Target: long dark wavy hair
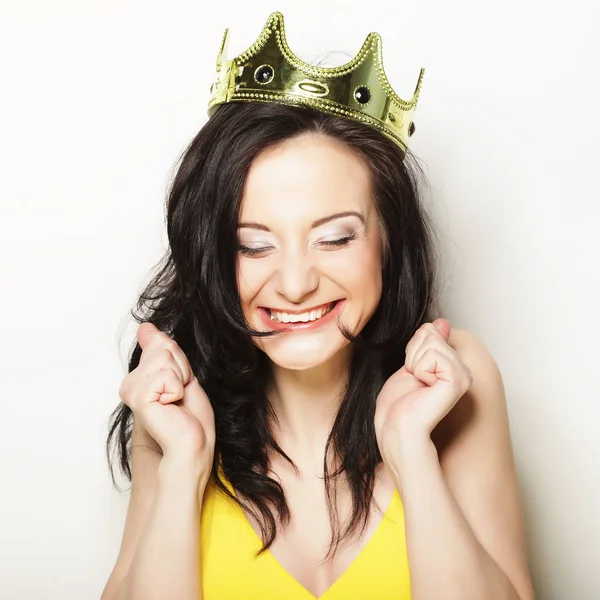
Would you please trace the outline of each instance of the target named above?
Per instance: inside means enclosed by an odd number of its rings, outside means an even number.
[[[271,432],[274,414],[265,392],[269,374],[269,359],[252,341],[253,332],[244,319],[236,283],[238,213],[245,181],[250,165],[260,152],[273,145],[302,134],[317,133],[339,140],[361,156],[371,173],[373,197],[384,233],[385,248],[382,259],[382,296],[373,316],[357,336],[342,331],[354,347],[346,387],[327,443],[324,461],[324,482],[333,531],[327,559],[347,535],[362,534],[367,525],[377,466],[381,461],[374,429],[375,400],[386,379],[404,364],[406,345],[420,325],[434,319],[437,302],[434,244],[435,228],[419,201],[419,183],[427,181],[417,159],[369,126],[307,108],[268,103],[232,103],[220,106],[183,152],[168,192],[166,214],[169,246],[131,312],[137,323],[149,321],[173,338],[185,353],[214,410],[216,431],[215,459],[210,477],[217,486],[260,522],[263,544],[259,554],[269,548],[275,539],[278,521],[288,524],[291,516],[281,484],[268,476],[268,451],[277,452],[297,470],[295,463],[277,444]],[[106,450],[114,485],[114,454],[126,478],[131,481],[131,453],[132,411],[122,401],[111,414]],[[343,473],[351,492],[353,508],[349,521],[342,528],[334,503],[336,478]],[[129,373],[138,366],[142,350],[136,341],[129,355]],[[217,467],[220,462],[224,476],[237,492],[235,497],[229,491]],[[339,467],[330,472],[331,457]]]

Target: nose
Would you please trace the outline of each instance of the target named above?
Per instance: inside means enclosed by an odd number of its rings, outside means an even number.
[[[273,279],[274,286],[276,291],[289,302],[294,303],[301,303],[306,299],[317,289],[319,282],[319,274],[310,256],[308,256],[300,251],[288,252],[283,255],[278,268],[274,274]]]

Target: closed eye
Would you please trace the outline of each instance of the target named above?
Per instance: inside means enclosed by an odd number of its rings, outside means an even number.
[[[357,238],[356,232],[353,232],[342,237],[330,240],[323,240],[317,243],[332,247],[338,247],[346,245],[352,240]],[[241,254],[247,256],[257,256],[270,250],[274,247],[270,246],[258,247],[256,248],[238,244],[238,249]]]
[[[251,256],[255,256],[263,253],[273,248],[269,246],[263,247],[253,248],[239,244],[238,249],[242,255]]]
[[[330,246],[342,246],[348,244],[352,240],[356,239],[357,236],[355,232],[354,232],[342,237],[332,240],[325,240],[318,243],[323,244]]]

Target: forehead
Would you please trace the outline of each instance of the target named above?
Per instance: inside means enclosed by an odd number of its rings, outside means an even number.
[[[370,173],[365,162],[345,144],[324,135],[312,134],[297,137],[267,149],[256,157],[250,168],[246,180],[240,210],[240,220],[292,222],[302,222],[311,221],[328,214],[349,210],[357,210],[367,216],[372,208],[372,201]]]

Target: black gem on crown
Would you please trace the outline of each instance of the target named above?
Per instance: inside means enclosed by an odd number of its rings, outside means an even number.
[[[367,104],[371,98],[371,93],[367,86],[361,86],[356,89],[354,93],[354,97],[358,103],[363,104]]]
[[[409,126],[408,133],[409,137],[413,135],[415,131],[415,126],[414,122],[411,121],[410,125]]]
[[[257,68],[254,74],[254,77],[257,82],[261,84],[267,84],[273,79],[274,75],[274,69],[269,65],[262,65]]]

